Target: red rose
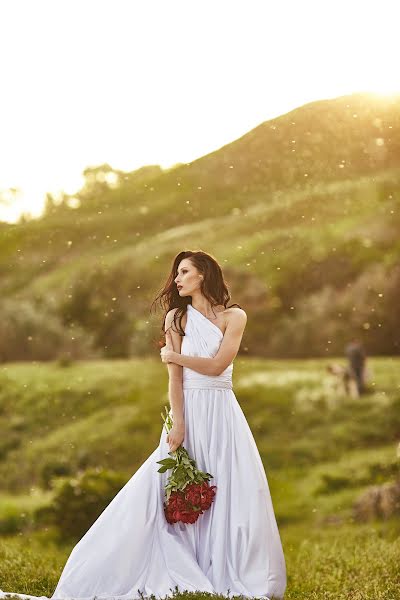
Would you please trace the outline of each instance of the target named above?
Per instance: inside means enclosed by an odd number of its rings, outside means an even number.
[[[209,486],[208,483],[203,483],[201,487],[201,498],[200,505],[201,509],[206,510],[210,507],[215,495],[215,493],[214,489],[216,489],[216,486]]]
[[[193,505],[199,505],[201,496],[200,491],[200,485],[198,484],[191,484],[187,486],[185,496],[186,501],[192,504]]]
[[[182,516],[184,513],[184,512],[180,510],[176,510],[174,511],[173,512],[173,517],[176,522],[182,520]]]
[[[195,523],[201,513],[201,511],[183,511],[181,515],[181,518],[182,522],[187,523]]]
[[[179,490],[171,492],[168,502],[168,504],[164,503],[164,510],[167,522],[172,524],[180,521],[187,524],[196,522],[198,518],[205,510],[209,509],[214,498],[216,486],[209,486],[208,482],[204,482],[200,484],[192,483],[187,485],[184,492]]]
[[[179,491],[176,491],[171,493],[168,503],[168,506],[174,509],[182,509],[186,507],[186,503],[185,498],[183,493]]]
[[[174,517],[173,511],[167,507],[165,504],[164,506],[165,516],[168,523],[174,524],[173,523],[177,522],[175,518]]]

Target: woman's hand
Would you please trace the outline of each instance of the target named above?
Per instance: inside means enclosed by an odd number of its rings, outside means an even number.
[[[163,363],[167,363],[174,362],[174,357],[175,359],[176,354],[173,349],[173,347],[171,335],[169,328],[166,333],[166,346],[162,347],[160,351],[161,359]]]
[[[185,426],[183,422],[178,424],[174,424],[170,431],[166,436],[166,440],[170,447],[170,451],[173,452],[181,445],[184,439],[185,431]]]

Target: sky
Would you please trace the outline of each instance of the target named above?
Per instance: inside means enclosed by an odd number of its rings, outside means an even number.
[[[240,0],[34,0],[0,0],[0,195],[0,219],[15,223],[22,213],[40,216],[46,192],[74,194],[83,184],[82,172],[87,167],[107,163],[114,168],[129,171],[148,163],[167,167],[179,162],[189,162],[236,139],[261,123],[311,101],[365,91],[386,94],[400,92],[397,0],[324,0]]]

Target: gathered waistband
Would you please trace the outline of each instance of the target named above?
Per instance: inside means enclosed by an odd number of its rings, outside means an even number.
[[[183,379],[183,389],[232,389],[232,381],[231,377],[226,378],[219,376],[214,377],[210,376],[201,376],[203,377]]]

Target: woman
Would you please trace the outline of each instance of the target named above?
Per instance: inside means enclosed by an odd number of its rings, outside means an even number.
[[[71,552],[53,595],[53,599],[101,599],[126,600],[152,594],[161,597],[173,595],[174,591],[199,591],[251,597],[282,598],[286,587],[285,562],[264,468],[249,426],[232,390],[233,361],[238,351],[247,319],[246,313],[239,307],[226,307],[230,296],[219,265],[209,253],[188,251],[176,255],[167,284],[156,299],[167,309],[165,321],[166,345],[161,350],[161,357],[169,371],[169,395],[173,427],[167,435],[163,428],[159,445],[111,502]],[[158,462],[182,444],[196,461],[198,468],[213,475],[211,482],[217,489],[214,501],[195,523],[168,523],[164,513],[164,488],[169,473],[158,473]]]

